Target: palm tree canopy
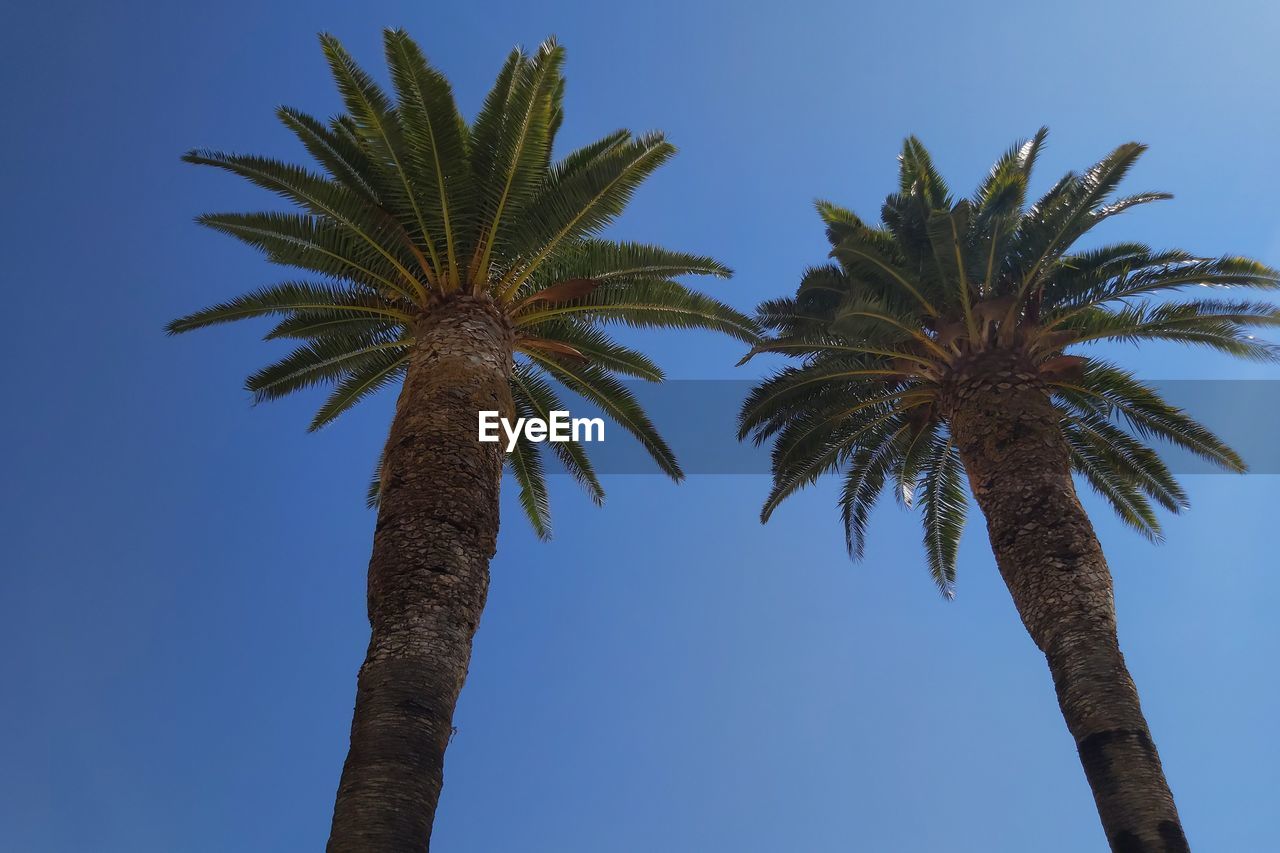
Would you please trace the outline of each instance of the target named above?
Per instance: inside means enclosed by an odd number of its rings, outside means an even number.
[[[1028,207],[1026,187],[1047,132],[1043,129],[1001,156],[972,198],[955,199],[917,138],[907,138],[900,156],[900,189],[885,200],[878,226],[866,224],[850,211],[825,201],[816,203],[831,246],[830,263],[805,270],[795,297],[762,303],[757,317],[771,335],[749,353],[782,352],[800,360],[761,382],[742,406],[739,437],[773,442],[773,488],[761,512],[764,521],[786,497],[833,470],[844,475],[840,502],[850,555],[861,557],[869,512],[887,485],[904,504],[921,508],[929,570],[945,595],[952,595],[957,548],[968,505],[963,466],[949,432],[941,393],[962,371],[972,370],[979,354],[1006,351],[1039,375],[1051,393],[1074,469],[1105,497],[1125,522],[1153,539],[1161,532],[1152,502],[1176,513],[1186,505],[1186,496],[1150,442],[1165,441],[1235,472],[1246,466],[1220,439],[1131,373],[1076,348],[1097,342],[1175,341],[1253,359],[1278,360],[1280,349],[1255,338],[1250,328],[1280,324],[1280,311],[1270,302],[1185,297],[1187,288],[1277,288],[1280,273],[1255,261],[1238,257],[1209,258],[1127,242],[1074,251],[1075,244],[1101,222],[1141,204],[1170,197],[1160,192],[1113,198],[1117,186],[1146,148],[1136,143],[1123,144],[1082,174],[1068,173]]]
[[[203,214],[197,222],[256,247],[270,260],[316,277],[268,286],[171,322],[170,334],[265,315],[278,320],[265,338],[300,340],[297,350],[250,376],[246,384],[258,400],[274,399],[319,384],[333,388],[310,425],[319,429],[368,396],[401,380],[419,321],[457,294],[490,298],[514,329],[518,357],[510,385],[518,417],[542,416],[563,406],[556,385],[585,397],[640,441],[665,473],[678,480],[683,474],[674,456],[618,375],[660,381],[663,372],[644,354],[613,341],[603,326],[710,328],[752,343],[758,340],[753,320],[677,282],[686,273],[728,277],[731,271],[711,258],[597,236],[623,211],[636,188],[675,152],[659,133],[636,135],[620,129],[555,161],[551,153],[562,118],[564,48],[549,40],[530,56],[517,48],[510,53],[473,123],[462,119],[448,82],[403,30],[387,30],[384,45],[395,98],[386,94],[331,35],[321,35],[322,47],[346,110],[327,122],[284,106],[277,117],[300,141],[320,170],[255,156],[197,149],[183,159],[231,172],[286,199],[294,211]],[[520,500],[540,537],[550,532],[544,468],[539,446],[522,440],[508,460],[521,491]],[[568,441],[550,449],[598,504],[604,492],[582,446]],[[369,500],[378,498],[376,477]]]

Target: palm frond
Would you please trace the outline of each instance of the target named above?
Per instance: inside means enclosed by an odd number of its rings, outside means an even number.
[[[550,157],[551,132],[554,116],[554,93],[558,89],[564,53],[554,41],[543,42],[535,56],[527,60],[517,59],[509,82],[498,79],[505,92],[501,116],[488,122],[489,100],[476,124],[475,144],[478,155],[475,173],[482,196],[480,246],[471,269],[472,279],[487,282],[498,238],[508,217],[518,222],[520,212],[537,193],[544,180],[544,165]]]
[[[1118,416],[1139,435],[1148,439],[1160,439],[1228,470],[1241,473],[1247,469],[1243,460],[1216,435],[1178,408],[1166,402],[1154,388],[1139,380],[1132,373],[1091,358],[1078,383],[1064,382],[1052,383],[1057,394],[1072,410],[1097,413],[1109,417]]]
[[[373,166],[357,141],[327,125],[322,121],[299,110],[282,106],[277,109],[277,116],[285,126],[295,133],[306,149],[319,164],[324,167],[332,179],[376,205],[382,203],[374,186]]]
[[[449,290],[461,289],[463,272],[458,259],[466,260],[467,247],[460,238],[471,237],[477,207],[467,147],[468,130],[457,108],[448,80],[429,64],[417,44],[402,30],[388,30],[385,34],[386,57],[399,104],[396,114],[404,139],[407,162],[401,167],[411,169],[413,190],[419,198],[425,233],[438,235],[435,248],[443,252],[441,278],[447,278]]]
[[[724,333],[748,343],[755,343],[759,336],[754,321],[749,317],[719,301],[691,290],[675,281],[655,279],[618,283],[605,283],[582,298],[554,306],[535,306],[517,313],[515,319],[517,327],[532,327],[551,319],[572,318],[605,324],[615,323],[637,328],[700,328]]]
[[[549,420],[551,412],[567,410],[545,378],[545,374],[531,365],[521,364],[513,371],[512,392],[520,411],[526,410],[534,416]],[[570,476],[585,490],[596,505],[603,504],[605,492],[581,443],[572,440],[565,442],[552,442],[550,447]]]
[[[314,417],[308,431],[315,431],[328,424],[361,401],[376,392],[401,380],[405,373],[408,356],[405,347],[394,347],[374,350],[347,368],[329,396]]]
[[[519,501],[537,536],[544,541],[551,539],[549,496],[539,444],[523,441],[518,443],[508,456],[508,463],[519,487]]]
[[[572,364],[541,353],[527,353],[532,360],[567,388],[597,406],[611,419],[638,440],[664,473],[677,482],[683,479],[684,475],[673,453],[630,390],[603,369],[593,364]]]
[[[377,368],[384,365],[390,354],[402,355],[409,344],[402,339],[378,336],[322,338],[300,346],[282,359],[252,374],[245,382],[246,389],[254,393],[256,402],[277,399],[300,390],[322,384],[338,382],[349,374]]]
[[[948,599],[954,598],[958,549],[967,514],[967,496],[962,463],[957,450],[949,439],[938,435],[931,444],[930,451],[921,468],[918,498],[924,529],[924,544],[930,573],[943,596]]]
[[[651,134],[614,147],[584,167],[558,180],[553,176],[531,201],[518,227],[504,231],[504,247],[509,254],[528,257],[503,281],[503,300],[509,300],[526,280],[550,257],[563,246],[595,234],[620,214],[639,185],[676,152],[659,134]]]
[[[845,534],[846,547],[851,558],[859,561],[864,555],[868,520],[897,459],[895,439],[897,431],[886,431],[872,436],[870,440],[861,442],[853,453],[845,474],[839,501]]]
[[[528,336],[519,338],[516,345],[522,350],[545,350],[554,354],[558,347],[567,347],[583,358],[609,371],[655,382],[663,381],[663,373],[660,367],[642,352],[619,344],[611,339],[600,329],[570,320],[554,320],[529,328]]]
[[[285,314],[308,310],[350,314],[364,318],[376,316],[399,322],[409,320],[407,316],[392,308],[387,307],[371,296],[352,292],[340,286],[296,281],[283,283],[254,291],[172,321],[166,328],[168,334],[177,334],[214,325],[257,317]]]
[[[420,193],[411,180],[407,162],[409,155],[401,127],[390,99],[367,73],[363,71],[335,37],[322,33],[320,40],[337,88],[346,106],[353,130],[372,152],[377,168],[379,192],[411,247],[424,246],[427,255],[420,264],[428,285],[438,288],[442,266],[437,244],[439,235],[431,232],[420,202]]]

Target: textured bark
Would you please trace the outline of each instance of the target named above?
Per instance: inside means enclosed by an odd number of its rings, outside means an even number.
[[[390,432],[382,475],[382,492],[368,577],[368,611],[372,636],[359,676],[349,750],[338,791],[328,849],[331,853],[426,851],[442,783],[443,758],[452,732],[452,715],[468,669],[472,640],[488,593],[488,564],[495,551],[503,454],[499,445],[477,442],[477,411],[483,409],[513,412],[508,383],[512,361],[512,333],[507,323],[484,298],[456,297],[438,307],[421,323]]]
[[[1185,853],[1189,850],[1163,769],[1140,707],[1138,694],[1118,646],[1111,575],[1094,530],[1076,495],[1066,446],[1048,392],[1032,365],[1016,354],[996,351],[979,354],[956,366],[944,389],[943,406],[977,501],[984,514],[997,563],[1028,633],[1046,656],[1066,723],[1074,739],[1112,851],[1119,853]]]

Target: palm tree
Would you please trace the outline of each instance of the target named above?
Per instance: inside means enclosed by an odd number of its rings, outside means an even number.
[[[919,141],[909,137],[900,156],[900,191],[886,198],[877,227],[832,203],[818,202],[834,262],[806,270],[795,297],[763,303],[758,318],[773,334],[751,352],[785,353],[800,359],[758,384],[742,407],[740,437],[772,442],[773,487],[761,514],[766,521],[781,501],[828,471],[842,472],[841,508],[850,556],[861,557],[869,513],[886,486],[922,514],[927,563],[944,596],[952,596],[958,543],[966,513],[965,479],[985,517],[996,562],[1029,634],[1047,658],[1063,715],[1074,738],[1111,848],[1116,851],[1186,851],[1187,843],[1133,684],[1118,646],[1111,575],[1089,519],[1077,497],[1071,473],[1081,474],[1130,526],[1155,539],[1160,531],[1153,504],[1177,512],[1187,504],[1184,492],[1148,442],[1161,439],[1236,472],[1245,470],[1243,461],[1214,435],[1129,372],[1094,355],[1067,354],[1078,346],[1098,342],[1176,341],[1250,358],[1275,360],[1279,351],[1248,333],[1251,326],[1280,324],[1277,308],[1264,302],[1162,297],[1192,286],[1276,288],[1279,273],[1244,257],[1206,258],[1129,242],[1078,251],[1072,247],[1102,222],[1134,206],[1169,197],[1155,192],[1108,200],[1145,146],[1123,144],[1083,174],[1067,174],[1030,207],[1025,207],[1029,175],[1045,140],[1044,129],[1000,158],[972,198],[955,200]]]
[[[547,492],[540,445],[524,441],[507,457],[499,445],[478,442],[478,410],[539,417],[565,408],[554,387],[558,383],[590,401],[640,441],[665,473],[679,481],[682,469],[618,375],[659,381],[663,374],[650,358],[609,338],[602,326],[709,328],[755,342],[753,320],[674,281],[685,273],[728,277],[729,270],[709,258],[594,236],[621,213],[635,189],[675,152],[661,135],[616,131],[553,162],[552,148],[562,117],[563,49],[549,40],[532,55],[512,50],[474,122],[463,121],[448,83],[403,31],[386,31],[385,49],[395,96],[393,101],[330,35],[320,38],[346,112],[327,122],[286,107],[278,115],[324,172],[261,157],[195,150],[184,159],[231,172],[286,199],[294,211],[206,214],[197,221],[261,250],[269,260],[316,276],[260,289],[172,322],[171,334],[248,318],[276,317],[268,338],[302,341],[288,356],[252,375],[246,383],[259,401],[277,398],[318,384],[333,387],[310,426],[318,429],[376,391],[399,384],[399,398],[371,495],[379,506],[367,587],[371,640],[359,674],[350,748],[337,793],[329,851],[427,850],[455,708],[486,596],[499,521],[499,484],[506,463],[520,487],[520,502],[540,536],[550,535]],[[550,451],[598,504],[604,492],[580,443],[550,443]]]

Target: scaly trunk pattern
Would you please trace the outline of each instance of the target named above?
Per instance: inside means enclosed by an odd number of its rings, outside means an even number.
[[[503,453],[499,445],[477,441],[477,411],[484,409],[512,415],[509,385],[514,339],[509,325],[486,297],[457,296],[436,307],[421,322],[390,431],[382,473],[382,491],[368,576],[368,611],[372,637],[360,672],[349,749],[339,786],[328,850],[332,853],[405,853],[428,850],[433,819],[441,789],[444,753],[451,737],[453,712],[468,669],[472,640],[486,600],[490,560],[496,548]]]
[[[997,564],[1027,631],[1046,656],[1066,723],[1074,739],[1111,849],[1117,853],[1189,853],[1189,848],[1132,680],[1118,645],[1111,575],[1095,533],[1074,489],[1069,455],[1048,390],[1029,361],[1014,352],[987,351],[956,365],[944,389],[943,407],[978,505],[984,513]]]

